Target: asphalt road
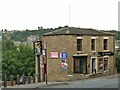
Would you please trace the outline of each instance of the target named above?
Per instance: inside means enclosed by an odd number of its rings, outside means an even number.
[[[107,77],[109,76],[106,77],[106,76],[103,77],[95,78],[84,80],[73,81],[68,83],[68,84],[54,85],[47,86],[43,87],[36,87],[39,88],[118,88],[118,77],[111,76]]]
[[[70,90],[71,88],[71,90],[75,89],[82,90],[118,90],[118,85],[120,89],[120,77],[118,80],[118,74],[113,74],[115,75],[105,76],[94,78],[84,80],[80,80],[65,82],[49,82],[47,86],[45,83],[46,82],[40,83],[29,84],[16,86],[5,88],[1,89],[4,90],[10,90],[8,89],[15,90],[44,90],[48,89],[51,90],[49,89],[53,90],[53,88],[56,89],[56,88],[60,90],[67,90],[65,89]]]

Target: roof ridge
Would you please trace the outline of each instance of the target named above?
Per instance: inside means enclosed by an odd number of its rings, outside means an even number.
[[[54,31],[53,31],[46,33],[43,35],[51,34],[55,32],[61,31],[67,28],[65,27]]]
[[[63,27],[63,28],[50,32],[49,32],[43,35],[72,35],[70,34],[79,35],[112,35],[114,34],[109,34],[97,29],[89,28],[80,28],[76,27],[78,28],[74,27]],[[69,28],[69,29],[68,30],[68,28]],[[70,31],[69,32],[69,30],[70,30]]]

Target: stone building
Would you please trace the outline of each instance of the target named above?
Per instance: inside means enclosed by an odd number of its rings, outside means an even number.
[[[113,34],[107,34],[102,32],[98,30],[86,28],[79,28],[69,27],[71,28],[66,27],[49,33],[44,34],[41,39],[43,43],[46,47],[47,67],[47,77],[48,81],[63,81],[77,79],[89,78],[90,76],[97,75],[111,74],[115,73],[116,69],[115,62],[115,58],[114,54],[115,50],[115,39]]]

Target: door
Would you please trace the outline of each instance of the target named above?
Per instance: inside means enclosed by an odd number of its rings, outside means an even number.
[[[87,58],[85,57],[81,58],[80,59],[80,74],[87,74]]]
[[[80,58],[80,74],[83,74],[84,65],[84,61],[83,58]]]
[[[91,73],[96,73],[97,71],[97,59],[96,58],[92,58],[91,61]]]
[[[87,74],[87,58],[85,57],[77,57],[79,58],[75,58],[74,61],[74,72],[77,73],[83,74]]]
[[[80,62],[79,58],[75,58],[74,61],[74,73],[80,73]]]

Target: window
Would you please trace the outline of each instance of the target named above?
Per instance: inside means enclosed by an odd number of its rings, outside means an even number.
[[[91,50],[94,51],[95,51],[95,39],[91,39]]]
[[[77,51],[82,51],[82,39],[77,39]]]
[[[108,50],[108,39],[104,39],[104,43],[103,41],[104,45],[103,48],[104,46],[104,50]]]
[[[108,70],[108,57],[105,57],[104,60],[104,71]]]
[[[103,58],[99,58],[98,68],[101,72],[103,68]]]

